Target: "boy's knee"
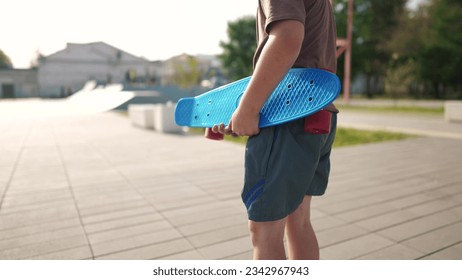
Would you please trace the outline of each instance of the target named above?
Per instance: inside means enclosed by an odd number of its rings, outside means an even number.
[[[285,220],[286,219],[272,222],[259,222],[249,221],[249,227],[252,244],[255,246],[267,244],[271,244],[277,242],[282,242],[284,237],[284,232]]]

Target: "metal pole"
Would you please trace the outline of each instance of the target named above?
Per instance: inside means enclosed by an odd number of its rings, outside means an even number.
[[[344,65],[344,74],[343,93],[344,103],[348,105],[350,98],[351,75],[351,66],[352,44],[352,36],[353,14],[353,0],[349,0],[348,5],[347,28],[347,47],[345,52]]]

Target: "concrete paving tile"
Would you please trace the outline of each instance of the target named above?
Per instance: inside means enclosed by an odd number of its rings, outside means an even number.
[[[460,203],[457,199],[458,197],[462,197],[462,195],[458,195],[454,196],[450,196],[438,198],[436,198],[433,200],[426,203],[421,204],[406,208],[406,211],[418,215],[422,216],[429,215],[439,212],[444,211],[457,206],[461,204]]]
[[[82,228],[79,224],[79,226],[68,228],[60,229],[24,236],[6,239],[7,240],[0,240],[0,251],[4,251],[10,249],[24,247],[31,244],[38,243],[47,242],[52,241],[58,239],[62,239],[73,236],[80,235],[85,235]]]
[[[163,212],[176,209],[183,208],[200,205],[212,203],[216,201],[216,199],[210,196],[198,196],[200,197],[189,198],[185,200],[180,201],[176,200],[174,201],[160,202],[156,202],[152,201],[149,197],[147,198],[154,206],[155,204],[156,209]]]
[[[168,222],[161,220],[162,221],[152,222],[148,223],[139,225],[115,229],[103,232],[99,232],[90,234],[87,235],[92,245],[107,242],[113,240],[120,239],[126,237],[141,235],[147,233],[154,233],[163,230],[172,228]]]
[[[173,188],[177,186],[187,186],[192,184],[183,178],[179,176],[163,175],[165,176],[158,176],[154,178],[135,179],[129,180],[129,185],[133,186],[139,190],[143,193],[155,192],[159,188],[167,189],[169,188]]]
[[[157,190],[156,192],[149,194],[143,192],[143,195],[147,197],[151,202],[155,204],[162,203],[169,203],[176,202],[178,205],[180,200],[181,201],[199,197],[208,196],[209,194],[203,190],[195,186],[190,185],[185,187],[178,187],[170,188],[167,190]]]
[[[157,194],[166,196],[169,192],[182,193],[194,193],[198,191],[203,191],[200,187],[188,181],[177,176],[173,178],[170,176],[162,176],[159,180],[145,179],[143,180],[129,181],[130,186],[137,189],[141,194],[148,196],[153,196]],[[173,195],[169,197],[175,197]]]
[[[228,205],[226,203],[219,201],[215,201],[211,203],[210,203],[181,208],[165,211],[164,210],[164,215],[169,218],[172,219],[176,217],[179,217],[193,213],[204,213],[211,212],[216,209],[225,208],[227,208]]]
[[[47,209],[43,209],[40,211],[29,211],[17,213],[12,213],[4,214],[0,212],[0,228],[3,230],[12,229],[31,225],[35,225],[46,222],[58,221],[78,217],[78,213],[74,205],[69,205],[52,208]]]
[[[206,204],[194,205],[187,207],[183,207],[166,211],[163,211],[163,215],[176,226],[188,225],[189,224],[201,222],[205,220],[212,219],[235,214],[240,214],[243,212],[235,207],[234,207],[230,201],[215,201]]]
[[[237,255],[242,253],[247,252],[252,249],[250,238],[247,236],[236,239],[223,242],[198,249],[199,253],[203,255],[205,259],[223,259],[228,257]]]
[[[167,256],[158,259],[161,260],[202,260],[205,258],[196,250],[192,250],[190,251],[184,252]]]
[[[253,250],[249,250],[249,251],[235,255],[223,258],[223,260],[252,260],[253,258]]]
[[[213,244],[218,243],[232,239],[241,238],[239,237],[249,236],[248,224],[247,222],[228,227],[224,227],[219,229],[208,232],[206,232],[199,234],[186,237],[196,248],[202,247]]]
[[[317,219],[321,219],[320,218],[328,216],[327,214],[321,211],[320,210],[313,207],[312,208],[310,211],[310,216],[311,220]]]
[[[90,197],[96,194],[116,192],[129,189],[134,189],[122,178],[114,178],[113,180],[105,182],[92,182],[85,184],[72,184],[72,187],[76,195],[77,196],[86,197]]]
[[[234,191],[235,190],[231,190],[229,191],[223,191],[218,193],[213,196],[217,197],[215,198],[221,200],[226,200],[233,199],[237,197],[241,198],[240,197],[240,192]]]
[[[40,255],[34,257],[30,257],[27,259],[34,260],[84,260],[93,259],[93,256],[91,250],[88,246],[80,246],[80,247],[68,249],[61,251]]]
[[[120,190],[131,189],[131,187],[126,180],[122,179],[116,179],[109,182],[101,183],[79,184],[72,184],[72,188],[76,196],[81,197],[85,197],[92,196],[95,194],[111,192],[116,192]]]
[[[394,245],[384,248],[378,250],[367,254],[355,259],[364,260],[412,260],[417,259],[423,255],[423,253],[419,251],[401,244],[394,244]]]
[[[180,239],[182,236],[177,230],[173,229],[168,229],[164,230],[159,230],[155,232],[151,232],[139,235],[121,238],[106,242],[94,244],[92,244],[92,248],[95,256],[101,256],[137,248],[148,246],[155,244],[172,240]]]
[[[16,166],[15,171],[15,175],[22,176],[27,174],[36,175],[41,172],[50,176],[61,176],[64,169],[59,153],[57,152],[51,157],[48,155],[49,151],[44,151],[37,154],[33,157],[25,157],[24,149],[23,151],[21,159]],[[39,164],[37,164],[36,160],[44,161]]]
[[[138,225],[145,224],[162,220],[164,218],[160,214],[153,212],[142,215],[132,216],[108,221],[91,224],[85,224],[85,229],[88,234],[90,234],[112,230],[120,228],[133,226]]]
[[[9,193],[4,197],[3,206],[8,206],[6,205],[15,206],[20,206],[33,204],[48,203],[58,200],[68,199],[72,199],[72,196],[69,190],[63,189],[56,189],[58,190],[40,191],[28,193],[24,193],[20,195],[11,194]]]
[[[414,220],[420,217],[416,214],[414,214],[405,210],[395,211],[383,214],[367,219],[355,222],[354,224],[362,228],[366,229],[370,231],[375,231],[393,226],[399,224],[409,221]]]
[[[98,257],[95,259],[108,260],[139,260],[158,259],[167,256],[173,255],[178,253],[185,252],[192,250],[194,248],[184,239],[178,239],[157,244],[134,249],[112,254]]]
[[[346,211],[335,215],[336,217],[349,222],[353,222],[362,220],[366,219],[386,213],[387,213],[392,211],[396,209],[387,204],[376,204],[374,205],[368,206],[350,211]]]
[[[129,164],[125,166],[118,166],[117,169],[120,174],[129,180],[135,180],[155,178],[158,176],[165,176],[171,174],[171,169],[166,168],[162,165],[163,166],[148,165],[140,163],[135,164]]]
[[[390,246],[394,244],[393,242],[389,240],[375,234],[370,234],[332,245],[321,249],[321,255],[323,259],[327,259],[344,260],[353,259],[367,254]]]
[[[69,179],[71,185],[88,184],[102,183],[113,182],[114,180],[118,180],[123,179],[122,175],[116,171],[107,171],[103,173],[87,174],[84,176],[70,176]]]
[[[443,249],[434,253],[423,258],[423,260],[462,260],[462,242]]]
[[[61,160],[58,154],[50,156],[47,151],[45,151],[31,155],[24,151],[21,156],[17,165],[17,174],[15,171],[15,175],[20,177],[27,173],[32,173],[31,175],[39,168],[45,172],[49,173],[52,176],[59,176],[63,171]],[[52,170],[56,172],[55,174],[51,174]]]
[[[428,202],[438,198],[437,192],[433,191],[426,191],[423,193],[416,193],[409,196],[407,196],[391,201],[387,202],[387,204],[396,209],[400,209],[412,207],[418,205],[425,203],[429,203]]]
[[[461,206],[447,210],[431,215],[422,217],[418,219],[388,228],[377,232],[379,234],[386,237],[399,242],[431,231],[459,221],[462,214],[462,206]]]
[[[70,205],[74,204],[74,200],[71,198],[65,198],[67,199],[63,199],[46,202],[45,201],[41,202],[37,202],[32,204],[29,204],[17,205],[10,203],[2,207],[2,213],[4,214],[15,213],[26,212],[37,211],[41,211],[41,210],[53,207],[62,207],[70,204]]]
[[[227,169],[220,166],[221,165],[216,164],[212,161],[207,163],[204,159],[203,164],[206,165],[213,170],[223,170],[220,172],[209,172],[206,168],[202,171],[198,172],[193,172],[189,171],[184,173],[182,177],[186,179],[190,182],[196,185],[207,188],[215,188],[221,186],[222,184],[235,183],[240,183],[242,186],[244,172],[243,168],[238,176],[225,176],[228,174],[226,173]]]
[[[407,240],[401,243],[404,245],[414,248],[427,254],[435,252],[442,248],[445,248],[462,242],[462,221],[454,224],[443,227],[413,238]]]
[[[81,246],[87,245],[87,241],[84,235],[75,235],[77,236],[68,237],[64,239],[55,239],[50,241],[38,243],[31,244],[23,247],[17,248],[7,249],[9,250],[0,251],[0,259],[4,260],[8,260],[27,259],[33,257],[47,254],[55,252],[59,252],[71,248],[75,248]]]
[[[77,203],[80,206],[78,207],[83,209],[88,208],[99,207],[97,206],[103,205],[116,204],[123,201],[134,201],[138,200],[145,203],[143,197],[136,192],[132,190],[121,191],[112,193],[112,192],[96,195],[92,197],[86,197],[84,198],[76,197]]]
[[[32,236],[46,232],[54,231],[62,229],[80,227],[80,221],[77,216],[73,218],[70,218],[62,220],[49,222],[44,222],[37,224],[26,226],[14,228],[6,229],[5,230],[1,229],[0,232],[0,241],[15,238]]]
[[[319,245],[322,248],[338,243],[348,240],[356,238],[368,234],[368,231],[354,225],[346,224],[348,225],[343,225],[338,227],[332,228],[318,232],[316,233]]]
[[[153,215],[157,212],[150,206],[138,206],[131,208],[125,208],[120,209],[113,207],[112,210],[110,209],[107,211],[91,215],[82,216],[83,223],[86,225],[90,225],[112,221],[120,219],[129,218],[144,215]]]
[[[385,203],[399,199],[405,196],[412,196],[414,193],[420,191],[409,188],[401,188],[399,192],[392,192],[388,190],[372,195],[365,197],[360,197],[320,207],[319,208],[324,211],[331,214],[338,214],[347,211],[357,210],[357,209],[374,205],[376,204]],[[383,185],[384,181],[380,184]]]
[[[94,213],[102,210],[107,207],[113,207],[119,204],[122,205],[128,205],[148,206],[148,204],[143,197],[131,191],[123,192],[110,193],[103,195],[96,195],[90,198],[88,197],[83,198],[81,197],[75,197],[78,206],[83,212],[87,212]]]
[[[312,219],[312,223],[313,227],[316,232],[321,231],[332,228],[338,227],[347,224],[347,222],[338,218],[334,216],[327,215],[319,218]]]
[[[42,178],[36,179],[38,178],[25,177],[27,178],[13,178],[10,183],[10,188],[16,190],[20,190],[25,191],[23,190],[45,189],[49,189],[49,187],[52,187],[57,185],[60,186],[68,186],[68,182],[66,178],[49,178],[51,179]]]
[[[67,181],[66,182],[50,183],[45,183],[37,182],[33,184],[29,185],[24,185],[20,186],[16,185],[10,185],[9,189],[8,190],[8,195],[30,195],[34,193],[40,192],[55,191],[64,191],[64,190],[68,191],[69,189],[69,185]]]
[[[79,210],[82,217],[93,216],[104,215],[112,212],[116,212],[134,209],[143,208],[149,208],[152,212],[153,207],[147,203],[144,199],[136,198],[131,199],[126,199],[120,200],[115,203],[106,203],[98,205],[92,205],[91,208],[88,204],[84,207],[79,206]],[[77,199],[78,204],[82,199]]]
[[[224,227],[233,225],[240,224],[248,219],[239,214],[240,215],[236,215],[226,216],[216,219],[211,219],[193,224],[178,227],[179,231],[183,233],[185,236],[189,236],[210,231]]]

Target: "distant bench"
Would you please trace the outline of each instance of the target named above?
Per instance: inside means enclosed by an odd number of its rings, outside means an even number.
[[[149,129],[153,129],[159,132],[166,133],[180,133],[183,131],[182,127],[176,125],[174,121],[174,116],[175,104],[170,102],[165,104],[132,104],[128,106],[128,113],[131,123],[135,126],[142,128]]]
[[[445,101],[444,110],[444,116],[446,121],[451,122],[462,122],[462,101]]]

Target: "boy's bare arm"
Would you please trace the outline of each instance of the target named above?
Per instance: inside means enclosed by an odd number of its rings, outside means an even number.
[[[225,128],[222,126],[216,127],[212,130],[228,134],[232,133],[241,136],[251,136],[259,133],[258,123],[259,121],[259,112],[270,95],[295,62],[299,54],[304,37],[304,25],[300,22],[293,20],[285,20],[272,23],[267,43],[263,49],[251,79],[238,107],[231,118],[229,125]]]

